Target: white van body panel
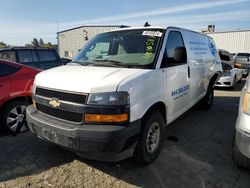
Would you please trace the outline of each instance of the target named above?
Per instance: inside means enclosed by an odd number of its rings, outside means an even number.
[[[174,31],[180,32],[183,38],[187,53],[187,64],[171,67],[164,68],[165,72],[166,91],[165,96],[167,96],[167,100],[165,102],[167,106],[167,122],[168,124],[174,120],[186,111],[204,97],[207,91],[208,86],[211,79],[215,74],[222,71],[220,58],[216,48],[215,44],[212,39],[205,35],[184,29],[176,28],[169,27],[165,33],[165,37],[162,48],[163,54],[166,47],[166,45],[169,32]],[[174,96],[173,96],[172,92],[178,90],[181,92]],[[162,61],[158,61],[159,65],[158,66],[159,68]],[[188,76],[188,68],[189,72],[190,76]]]
[[[134,69],[120,68],[88,66],[77,65],[68,64],[70,65],[63,66],[45,71],[40,73],[36,77],[35,82],[36,86],[39,86],[48,88],[52,88],[56,90],[62,90],[75,92],[80,93],[110,92],[116,91],[119,84],[122,80],[143,71],[142,69]]]
[[[136,120],[141,119],[151,106],[159,102],[165,103],[166,99],[166,92],[165,94],[166,89],[166,85],[164,82],[164,71],[160,69],[157,69],[153,70],[146,70],[130,77],[126,79],[121,82],[118,88],[118,91],[128,91],[130,96],[130,121],[132,122]]]

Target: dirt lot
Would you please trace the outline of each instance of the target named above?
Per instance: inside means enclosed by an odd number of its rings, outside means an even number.
[[[35,136],[28,132],[16,136],[6,135],[0,135],[0,188],[5,187],[151,187],[224,187],[250,187],[250,173],[244,170],[240,170],[232,163],[232,142],[234,127],[237,115],[238,106],[241,83],[235,91],[225,90],[216,90],[215,95],[214,106],[207,112],[201,111],[196,108],[191,109],[180,118],[170,125],[166,130],[166,137],[162,151],[157,161],[146,167],[138,166],[128,159],[117,163],[110,163],[98,162],[80,158],[72,153],[63,150],[36,138]]]

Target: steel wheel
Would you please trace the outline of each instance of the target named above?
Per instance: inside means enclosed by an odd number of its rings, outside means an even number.
[[[140,164],[147,165],[151,163],[159,156],[163,140],[164,140],[164,120],[162,114],[158,111],[152,110],[147,113],[142,120],[142,124],[140,135],[137,142],[134,152],[133,156],[134,160],[138,162]]]
[[[6,125],[9,130],[13,132],[23,132],[27,130],[28,130],[28,128],[25,119],[25,113],[26,105],[18,105],[20,106],[15,106],[15,107],[11,109],[7,115],[6,120]]]
[[[158,148],[160,139],[160,126],[157,122],[153,122],[155,123],[152,123],[148,131],[146,142],[146,148],[148,153],[154,153],[157,148]]]

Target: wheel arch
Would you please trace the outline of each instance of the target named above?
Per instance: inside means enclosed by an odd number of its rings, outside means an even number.
[[[151,106],[145,113],[142,118],[142,120],[148,117],[153,111],[156,111],[160,112],[161,116],[162,115],[164,122],[165,126],[167,122],[166,114],[167,116],[167,108],[164,102],[157,102],[152,105]]]
[[[211,77],[208,87],[211,85],[214,86],[217,81],[219,80],[220,76],[222,73],[217,73],[219,72],[216,73]]]
[[[0,108],[0,110],[3,110],[6,106],[12,102],[17,101],[26,101],[30,103],[31,104],[32,103],[32,99],[31,96],[20,96],[12,98],[4,103]]]

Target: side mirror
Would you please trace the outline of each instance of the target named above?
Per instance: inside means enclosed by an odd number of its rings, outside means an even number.
[[[61,61],[63,65],[65,65],[72,60],[65,58],[60,58],[60,62]]]
[[[179,63],[183,63],[187,61],[187,57],[186,48],[184,47],[178,47],[174,49],[173,57],[176,62]]]

